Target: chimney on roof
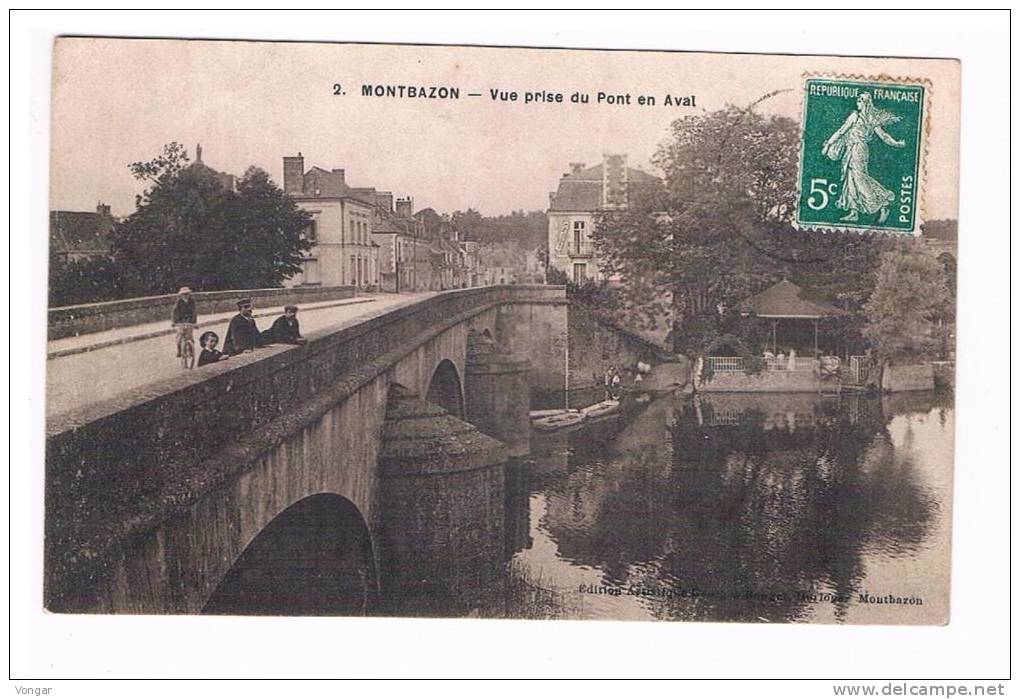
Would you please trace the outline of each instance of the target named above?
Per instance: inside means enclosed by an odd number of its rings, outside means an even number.
[[[578,175],[585,167],[585,163],[581,162],[570,162],[570,174],[574,175]]]
[[[304,187],[304,161],[301,151],[295,156],[283,156],[284,180],[284,192],[288,194],[299,194],[303,193]]]
[[[392,192],[376,192],[376,204],[389,213],[393,213],[394,199]]]
[[[202,163],[202,149],[201,144],[196,144],[196,158],[195,163]]]
[[[626,208],[628,204],[628,185],[627,154],[603,154],[603,188],[602,205],[607,208]]]
[[[97,214],[106,217],[111,217],[111,209],[110,205],[102,203],[101,201],[97,203],[96,210]]]
[[[412,218],[414,213],[414,201],[412,197],[404,197],[396,199],[396,215],[403,218]]]
[[[345,169],[341,168],[333,168],[332,171],[333,174],[336,175],[342,184],[346,184],[345,181]]]

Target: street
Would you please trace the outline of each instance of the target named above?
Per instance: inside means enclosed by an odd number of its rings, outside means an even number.
[[[173,333],[152,337],[153,323],[49,342],[48,347],[51,358],[47,362],[47,417],[113,397],[149,383],[170,378],[184,371],[175,357],[175,338]],[[432,296],[431,291],[412,294],[379,294],[356,297],[342,304],[329,303],[299,311],[300,331],[305,336],[324,329],[348,326],[384,311]],[[195,328],[196,356],[199,351],[198,338],[204,331],[211,330],[219,334],[221,350],[231,313],[214,316],[217,324]],[[255,309],[260,329],[268,329],[274,318],[284,311],[280,308]],[[102,345],[92,350],[52,356],[93,344]],[[202,315],[199,307],[199,323],[211,319]]]

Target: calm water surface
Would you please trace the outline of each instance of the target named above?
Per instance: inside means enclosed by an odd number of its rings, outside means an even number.
[[[569,433],[533,433],[531,457],[507,468],[507,553],[504,576],[481,615],[519,617],[774,622],[931,623],[947,619],[953,413],[950,400],[923,393],[881,399],[860,397],[823,398],[813,394],[722,394],[692,399],[671,397],[629,404],[625,414]],[[899,603],[862,602],[862,594],[878,599],[899,598]]]

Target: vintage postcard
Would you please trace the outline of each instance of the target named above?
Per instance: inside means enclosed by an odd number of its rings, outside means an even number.
[[[950,620],[960,68],[956,60],[449,46],[60,37],[53,45],[49,247],[44,607],[51,613],[453,617],[940,625]]]

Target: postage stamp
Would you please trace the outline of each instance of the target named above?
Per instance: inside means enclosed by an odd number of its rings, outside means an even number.
[[[919,234],[921,226],[925,124],[928,93],[923,83],[880,78],[855,80],[811,77],[804,82],[799,189],[796,222],[802,228],[825,230],[876,230],[905,234]]]

